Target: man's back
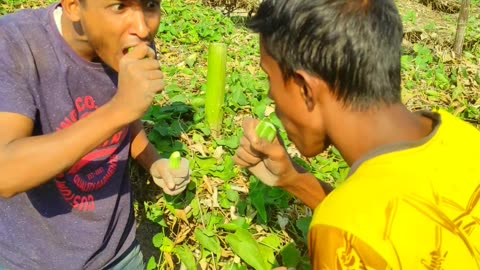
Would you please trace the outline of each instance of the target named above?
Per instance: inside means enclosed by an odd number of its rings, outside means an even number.
[[[128,128],[124,128],[83,158],[72,168],[43,185],[9,199],[0,199],[0,265],[12,269],[98,269],[122,254],[131,246],[135,237],[129,178],[126,172],[130,147],[130,132]],[[62,37],[54,16],[54,5],[46,9],[23,11],[0,19],[0,96],[0,112],[24,115],[34,122],[33,135],[46,135],[64,130],[95,111],[111,99],[117,90],[117,74],[100,63],[87,62],[74,53]]]
[[[440,123],[428,138],[415,143],[392,145],[376,150],[361,161],[353,165],[351,175],[347,181],[325,199],[315,211],[310,234],[310,246],[312,260],[316,270],[324,266],[341,265],[347,269],[363,269],[369,267],[377,269],[425,269],[480,269],[480,167],[480,132],[473,127],[442,111]],[[331,255],[324,252],[332,249],[337,251]]]

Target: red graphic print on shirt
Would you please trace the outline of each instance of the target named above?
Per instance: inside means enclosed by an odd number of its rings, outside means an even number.
[[[95,210],[95,198],[93,193],[99,190],[109,182],[117,170],[118,162],[118,157],[117,152],[121,143],[127,135],[128,131],[126,127],[115,134],[94,150],[85,156],[80,160],[67,172],[58,176],[56,180],[56,185],[60,193],[67,203],[68,203],[75,209],[86,212]],[[93,97],[89,96],[80,97],[75,100],[75,107],[63,121],[57,129],[57,131],[68,128],[77,121],[86,117],[98,108]]]

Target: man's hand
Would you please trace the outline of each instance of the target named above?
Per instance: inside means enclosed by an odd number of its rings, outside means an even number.
[[[291,160],[278,136],[272,143],[258,137],[255,130],[260,120],[249,118],[243,121],[244,136],[240,142],[240,146],[237,150],[234,159],[235,163],[240,166],[248,169],[251,173],[257,177],[265,184],[269,186],[283,186],[286,179],[291,179],[297,172]]]
[[[182,158],[179,169],[173,169],[169,168],[169,159],[160,159],[153,163],[150,169],[150,173],[152,176],[155,183],[162,188],[165,193],[171,195],[176,195],[184,191],[186,187],[190,181],[190,176],[191,174],[189,166],[189,162],[186,158]]]
[[[111,103],[123,116],[127,121],[131,122],[141,118],[148,109],[152,102],[155,95],[163,91],[165,86],[163,74],[161,70],[159,61],[155,59],[155,52],[145,44],[140,44],[122,58],[119,65],[119,75],[118,90],[115,96],[112,98]]]

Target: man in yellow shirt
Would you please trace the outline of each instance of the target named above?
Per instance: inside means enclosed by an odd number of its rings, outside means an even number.
[[[276,105],[275,111],[291,140],[302,154],[309,158],[318,154],[331,144],[337,148],[351,168],[347,181],[333,191],[292,161],[278,138],[272,143],[258,138],[254,132],[259,120],[247,119],[243,124],[245,134],[234,158],[237,164],[248,169],[267,185],[283,188],[298,197],[315,211],[309,234],[309,249],[313,269],[450,269],[461,270],[480,269],[480,157],[480,131],[440,109],[429,112],[411,112],[401,102],[400,67],[402,32],[402,22],[393,0],[263,0],[250,25],[251,29],[260,34],[261,53],[261,66],[268,75],[271,89],[269,95]]]

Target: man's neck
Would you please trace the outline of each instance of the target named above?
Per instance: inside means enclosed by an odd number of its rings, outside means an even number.
[[[61,17],[61,32],[64,38],[67,43],[79,56],[87,61],[91,62],[95,59],[96,55],[88,42],[87,37],[83,34],[83,30],[81,28],[81,24],[78,22],[72,22],[64,12]]]
[[[329,125],[328,130],[335,132],[329,135],[333,143],[350,166],[368,153],[382,146],[404,142],[415,142],[429,135],[433,129],[433,125],[432,120],[424,116],[410,112],[403,104],[397,104],[396,105],[386,106],[379,109],[361,112],[353,112],[343,111],[342,115],[337,115],[337,122],[334,120],[326,124]],[[338,119],[343,119],[339,122]]]

